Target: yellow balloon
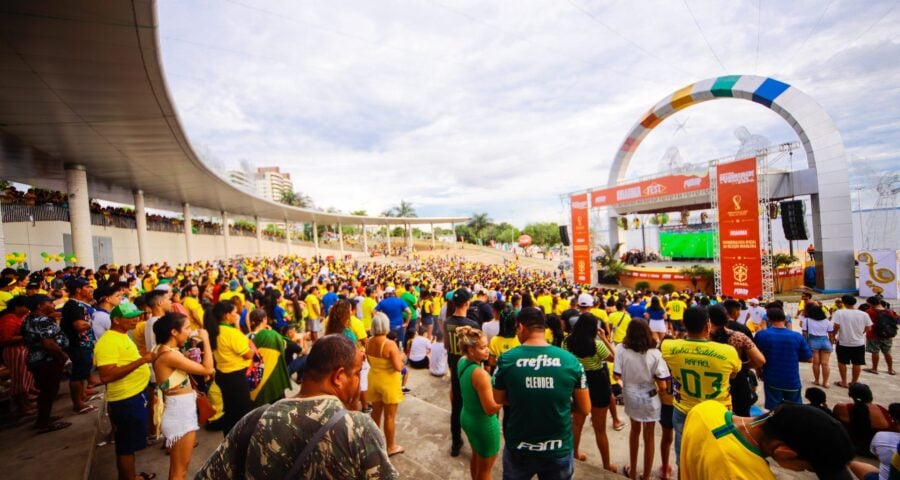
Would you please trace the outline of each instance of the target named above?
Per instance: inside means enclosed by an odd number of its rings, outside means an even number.
[[[73,257],[71,259],[71,263],[76,264],[78,262],[77,258]]]

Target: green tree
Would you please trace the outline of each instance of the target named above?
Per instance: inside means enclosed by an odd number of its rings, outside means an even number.
[[[534,245],[548,247],[558,245],[561,243],[559,233],[558,224],[554,222],[543,222],[541,223],[534,223],[526,225],[523,231],[523,233],[530,236]]]
[[[779,268],[786,267],[791,265],[798,261],[798,257],[787,254],[782,253],[778,253],[773,256],[773,269],[774,269],[776,278],[778,278],[778,292],[780,293],[783,291],[784,277],[777,274]]]
[[[314,203],[309,195],[304,194],[300,192],[289,191],[285,190],[281,194],[279,201],[284,204],[301,208],[314,208]]]
[[[706,281],[707,293],[714,287],[715,271],[711,268],[698,265],[691,265],[693,266],[681,268],[680,273],[688,277],[696,291],[700,279],[704,279]]]
[[[484,239],[483,233],[492,225],[492,221],[487,213],[475,214],[474,212],[471,218],[467,225],[472,233],[478,241],[479,243],[483,243]]]
[[[600,245],[600,254],[595,257],[595,261],[602,267],[605,267],[609,265],[613,262],[619,260],[619,251],[624,244],[625,243],[620,242],[613,245],[606,244]]]

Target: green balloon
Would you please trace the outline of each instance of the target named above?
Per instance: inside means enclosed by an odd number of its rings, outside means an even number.
[[[46,258],[48,255],[48,253],[46,252],[42,252],[41,251],[40,256]]]

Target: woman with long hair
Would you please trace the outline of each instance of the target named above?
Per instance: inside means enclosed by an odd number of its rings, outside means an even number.
[[[291,388],[285,355],[285,342],[282,336],[269,326],[267,313],[262,309],[254,309],[248,316],[251,332],[247,337],[252,341],[263,361],[264,366],[262,378],[258,386],[250,391],[250,397],[254,407],[270,404],[285,397],[285,391]]]
[[[813,355],[812,360],[812,368],[814,379],[814,385],[829,389],[829,382],[830,370],[829,361],[833,348],[833,324],[821,306],[816,302],[808,301],[800,317],[803,331],[806,335],[808,344]],[[820,383],[820,372],[822,381]]]
[[[500,426],[496,415],[502,407],[494,401],[490,375],[481,366],[488,357],[488,349],[486,337],[481,330],[468,326],[457,327],[456,332],[460,351],[465,355],[458,363],[457,367],[461,393],[463,400],[460,422],[472,448],[470,471],[472,479],[486,480],[491,478],[491,470],[500,449]]]
[[[235,305],[226,299],[217,303],[205,314],[204,325],[208,333],[210,346],[215,360],[215,381],[222,394],[224,413],[221,419],[223,435],[227,436],[232,427],[247,413],[251,410],[250,389],[246,374],[252,360],[254,353],[250,346],[250,340],[237,328],[240,317]]]
[[[154,373],[165,398],[165,408],[161,423],[161,432],[165,440],[165,446],[170,449],[170,467],[169,480],[181,479],[185,477],[194,447],[196,432],[199,428],[196,405],[196,394],[190,382],[190,375],[210,376],[215,372],[208,334],[203,328],[194,333],[186,315],[170,311],[154,322],[153,329],[157,344],[156,351],[157,357],[153,364]],[[203,348],[202,364],[194,361],[182,354],[180,350],[191,336],[196,336]]]
[[[660,299],[658,296],[652,296],[650,305],[646,310],[646,311],[643,317],[649,321],[649,327],[653,335],[656,345],[659,345],[666,334],[668,330],[666,319],[667,317],[665,309],[662,307]]]
[[[382,413],[384,417],[383,429],[387,445],[387,451],[390,456],[405,452],[403,447],[395,444],[395,422],[398,405],[403,399],[401,372],[404,368],[404,358],[395,341],[389,340],[387,336],[390,331],[390,322],[387,316],[379,311],[373,315],[372,330],[372,338],[367,342],[366,353],[370,366],[367,395],[372,407],[371,415],[376,424],[382,426]]]
[[[606,417],[611,398],[610,387],[610,375],[606,363],[615,359],[612,346],[603,330],[598,330],[598,318],[592,314],[584,312],[576,322],[572,332],[564,343],[565,349],[575,355],[584,368],[592,406],[590,415],[596,442],[601,454],[604,469],[615,472],[617,468],[610,462],[609,443],[606,431]],[[580,451],[581,436],[586,416],[573,412],[574,455],[577,460],[586,461],[586,455]]]
[[[550,338],[548,342],[554,346],[561,347],[565,337],[561,319],[558,315],[552,313],[546,316],[547,328],[550,334]]]
[[[726,328],[728,313],[722,305],[715,305],[708,308],[710,323],[710,339],[715,342],[730,345],[736,350],[742,363],[742,369],[730,380],[730,390],[732,397],[732,410],[737,416],[751,417],[750,409],[757,399],[754,391],[755,377],[751,370],[762,367],[765,363],[764,355],[750,338],[742,333]]]
[[[629,437],[629,465],[625,470],[625,475],[633,480],[637,479],[637,458],[641,436],[643,436],[644,450],[642,480],[649,480],[653,469],[655,423],[661,419],[661,403],[658,393],[666,389],[666,380],[670,375],[667,365],[662,359],[660,351],[655,348],[657,341],[647,322],[642,319],[636,319],[629,323],[624,342],[616,347],[614,371],[616,378],[622,381],[625,412],[630,418],[631,427]]]
[[[893,429],[895,425],[888,409],[881,405],[873,403],[872,391],[868,385],[860,383],[850,384],[848,394],[854,403],[843,403],[835,405],[833,412],[834,416],[842,423],[849,433],[859,455],[871,457],[871,453],[869,449],[872,439],[876,433]]]
[[[325,328],[325,335],[336,334],[347,336],[354,344],[359,344],[357,336],[350,327],[351,309],[350,300],[340,299],[330,308],[327,318]]]

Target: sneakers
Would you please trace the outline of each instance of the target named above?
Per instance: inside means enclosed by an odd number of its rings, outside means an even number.
[[[407,387],[402,387],[402,391],[405,395],[406,394],[411,392],[411,389]]]

